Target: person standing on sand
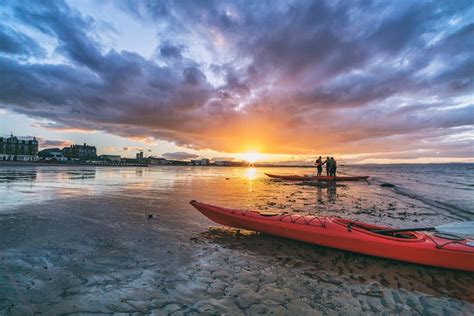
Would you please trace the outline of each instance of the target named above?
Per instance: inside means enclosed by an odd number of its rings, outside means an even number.
[[[336,177],[337,164],[336,160],[332,157],[331,158],[331,176]]]
[[[319,157],[316,161],[315,164],[317,168],[317,176],[321,176],[322,170],[322,164],[323,166],[322,158],[320,155]]]
[[[322,163],[324,164],[322,165],[326,164],[326,170],[327,176],[330,176],[331,168],[331,162],[330,157],[327,157],[326,161]]]

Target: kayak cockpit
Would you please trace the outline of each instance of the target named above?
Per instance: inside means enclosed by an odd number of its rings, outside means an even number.
[[[365,233],[382,238],[386,239],[390,239],[402,241],[406,241],[413,242],[422,241],[426,239],[426,235],[416,232],[401,232],[389,234],[376,233],[375,231],[379,230],[390,229],[390,227],[374,225],[350,220],[337,218],[332,221],[335,223],[347,227],[347,230],[350,231],[354,230],[355,231]]]

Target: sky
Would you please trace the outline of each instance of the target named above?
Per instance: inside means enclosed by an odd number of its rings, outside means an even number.
[[[42,148],[86,143],[96,145],[99,153],[132,156],[141,149],[148,155],[173,159],[208,158],[245,158],[248,152],[257,153],[260,161],[308,161],[319,155],[331,155],[348,162],[360,163],[409,162],[474,162],[474,4],[470,1],[263,1],[132,1],[125,0],[13,1],[7,0],[0,3],[0,135],[37,136]]]

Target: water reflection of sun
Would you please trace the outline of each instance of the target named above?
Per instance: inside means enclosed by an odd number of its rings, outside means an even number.
[[[245,169],[245,171],[244,175],[246,179],[250,180],[254,180],[256,177],[256,170],[257,172],[256,168],[252,167]]]

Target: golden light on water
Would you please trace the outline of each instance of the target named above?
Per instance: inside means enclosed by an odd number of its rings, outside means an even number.
[[[256,172],[257,172],[256,168],[252,167],[250,167],[245,170],[245,174],[244,175],[246,179],[250,180],[254,180],[256,177]]]

